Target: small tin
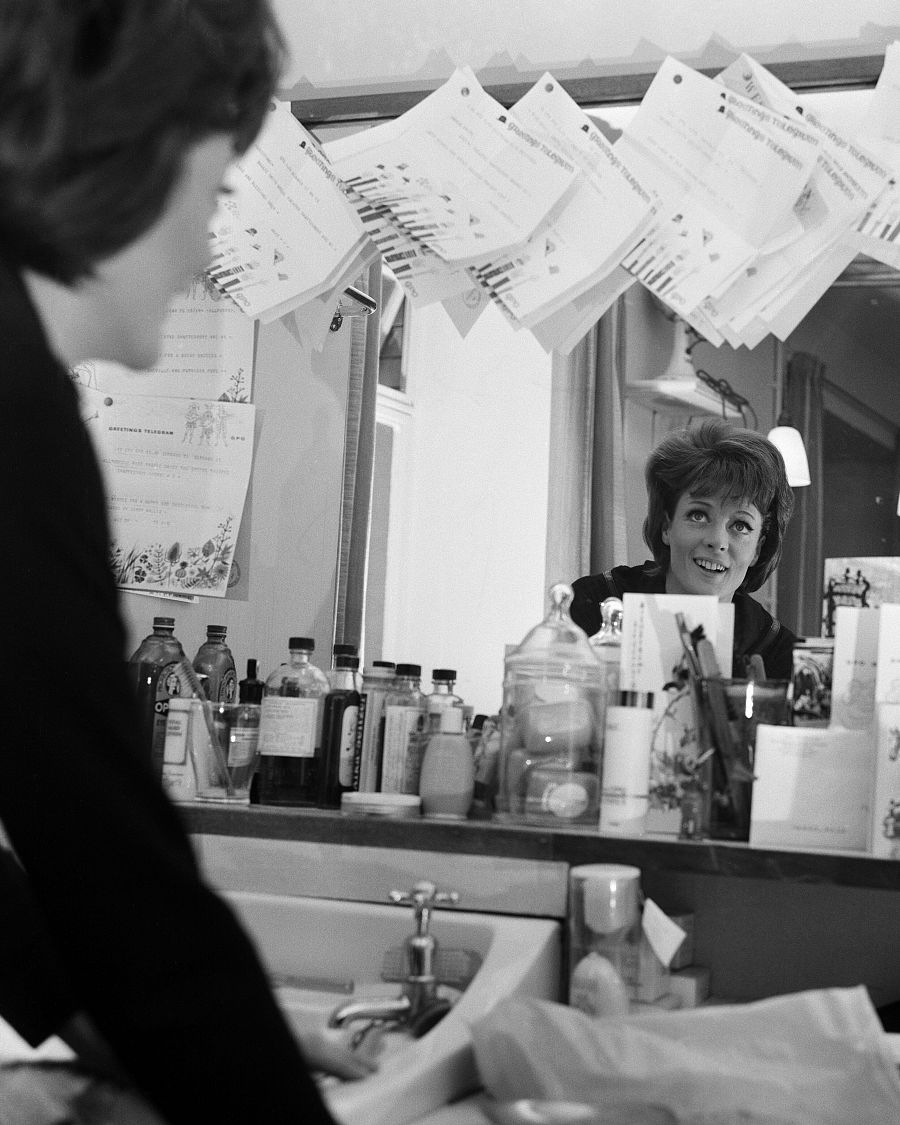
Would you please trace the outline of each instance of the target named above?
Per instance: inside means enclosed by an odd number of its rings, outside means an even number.
[[[804,640],[793,647],[793,663],[790,693],[792,723],[797,726],[828,727],[831,715],[832,683],[834,644],[834,638],[821,637]]]

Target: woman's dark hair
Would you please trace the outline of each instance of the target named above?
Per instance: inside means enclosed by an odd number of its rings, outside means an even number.
[[[17,266],[31,268],[68,284],[91,273],[94,264],[126,246],[150,228],[163,211],[190,146],[214,134],[231,135],[237,154],[249,147],[259,129],[278,78],[283,56],[283,41],[266,0],[4,0],[0,6],[0,253]]]
[[[643,527],[643,536],[661,570],[668,571],[670,559],[669,547],[663,542],[662,533],[673,517],[678,500],[686,493],[705,498],[722,492],[731,499],[751,501],[763,516],[762,536],[758,560],[748,570],[740,589],[751,592],[758,589],[775,569],[781,556],[784,533],[793,508],[793,493],[787,481],[783,459],[777,448],[765,437],[754,431],[738,428],[721,419],[710,419],[664,438],[650,454],[645,467],[645,476],[648,493],[648,508]]]

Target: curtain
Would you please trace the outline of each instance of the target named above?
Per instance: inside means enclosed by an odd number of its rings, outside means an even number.
[[[622,562],[627,557],[624,497],[623,380],[623,332],[624,308],[621,298],[567,357],[554,352],[552,367],[548,525],[546,568],[546,587],[557,581],[571,582],[582,575],[600,572]]]
[[[361,646],[365,603],[366,575],[376,430],[376,409],[380,344],[380,316],[378,310],[368,315],[346,318],[340,331],[351,330],[351,341],[346,419],[339,557],[335,598],[334,641]],[[372,296],[381,309],[381,262],[379,257],[354,284]]]
[[[783,623],[801,635],[818,636],[821,630],[824,560],[823,555],[823,451],[822,446],[824,365],[815,355],[797,351],[789,360],[784,377],[783,409],[803,437],[810,469],[811,485],[794,489],[794,513],[785,536],[783,556],[777,572],[778,616]]]

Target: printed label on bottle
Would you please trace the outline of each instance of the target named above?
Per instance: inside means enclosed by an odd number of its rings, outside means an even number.
[[[387,705],[384,710],[384,730],[381,785],[381,792],[412,793],[417,792],[421,758],[421,743],[426,723],[426,716],[421,708],[398,705]]]
[[[230,736],[227,763],[229,767],[247,766],[252,761],[256,753],[259,740],[259,727],[245,727],[233,726],[230,731]]]
[[[338,780],[340,785],[346,788],[352,788],[354,777],[354,766],[356,755],[356,732],[359,709],[356,705],[345,707],[342,717],[339,757]]]
[[[190,715],[189,711],[169,709],[166,718],[164,750],[163,761],[165,765],[183,765],[187,759],[187,741]]]
[[[234,669],[228,669],[223,673],[218,690],[218,702],[231,703],[235,701],[237,690],[236,674]]]
[[[259,737],[259,750],[261,755],[292,757],[314,757],[322,701],[316,698],[265,696],[262,703]]]

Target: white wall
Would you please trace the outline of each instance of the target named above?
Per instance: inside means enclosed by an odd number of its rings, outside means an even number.
[[[393,516],[401,522],[405,534],[388,563],[383,653],[365,656],[422,664],[424,689],[428,691],[433,667],[454,667],[459,673],[457,692],[480,713],[495,714],[501,703],[504,645],[517,643],[545,614],[544,574],[547,504],[550,403],[550,359],[527,332],[514,332],[491,305],[463,340],[440,305],[412,310],[407,359],[413,411],[407,434],[394,441],[408,443],[408,469],[401,473],[401,494],[392,493]]]

